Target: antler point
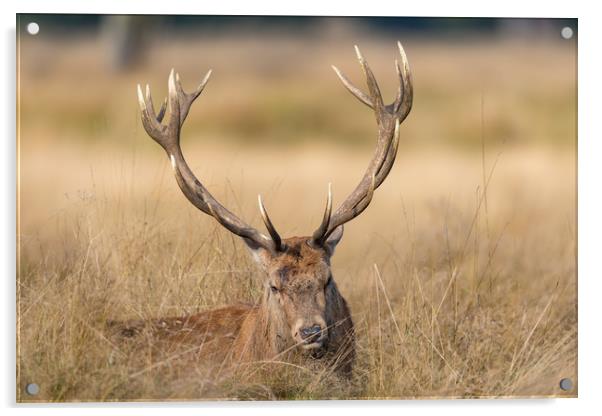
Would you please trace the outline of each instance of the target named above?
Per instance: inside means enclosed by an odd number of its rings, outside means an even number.
[[[331,66],[335,73],[341,80],[343,79],[343,75],[339,68],[334,65],[331,65]]]
[[[140,84],[137,84],[137,92],[139,104],[141,108],[141,109],[145,110],[146,108],[146,103],[143,96],[142,91]]]
[[[169,76],[168,83],[168,91],[170,96],[175,96],[177,95],[174,72],[174,71],[173,67],[172,69]]]
[[[262,199],[261,194],[258,194],[258,203],[260,211],[260,213],[263,215],[261,216],[265,216],[265,208]]]
[[[364,59],[358,46],[359,45],[354,45],[354,46],[358,60],[363,61]]]
[[[403,70],[404,72],[408,72],[409,68],[408,59],[407,61],[407,56],[403,47],[400,41],[397,42],[400,55],[402,60]]]
[[[201,82],[198,89],[200,91],[202,90],[208,81],[211,75],[213,70],[211,69],[210,68]]]

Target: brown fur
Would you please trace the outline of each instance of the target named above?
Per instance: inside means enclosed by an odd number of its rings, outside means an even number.
[[[256,305],[235,304],[186,317],[141,321],[116,322],[110,324],[114,335],[122,341],[139,339],[143,333],[158,350],[169,351],[183,345],[192,347],[198,359],[226,362],[232,365],[252,361],[270,360],[312,362],[320,361],[332,366],[341,374],[350,375],[355,354],[353,324],[348,306],[332,279],[329,262],[333,247],[319,248],[310,246],[308,238],[294,237],[284,240],[286,251],[275,255],[261,248],[254,253],[267,275],[264,292],[260,303]],[[303,350],[303,340],[299,335],[299,328],[320,323],[325,339],[322,346],[308,350]]]

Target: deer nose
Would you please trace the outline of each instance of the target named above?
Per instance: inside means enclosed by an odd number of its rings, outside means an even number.
[[[305,340],[311,337],[313,340],[313,338],[317,338],[317,335],[322,331],[322,327],[319,325],[313,325],[313,326],[300,329],[299,333],[300,333],[301,338]]]

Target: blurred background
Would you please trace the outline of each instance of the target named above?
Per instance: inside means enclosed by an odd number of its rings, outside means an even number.
[[[188,203],[176,185],[164,153],[142,130],[135,85],[149,83],[156,105],[166,95],[168,73],[173,66],[190,92],[211,68],[212,79],[191,110],[182,133],[182,149],[195,174],[222,203],[262,230],[255,197],[261,193],[277,229],[285,236],[310,234],[320,222],[328,181],[333,183],[335,207],[352,191],[372,156],[376,135],[374,115],[345,90],[330,67],[333,63],[360,87],[366,86],[352,46],[357,44],[373,69],[387,103],[393,100],[397,85],[394,67],[397,40],[402,41],[409,60],[414,84],[414,106],[402,127],[397,163],[365,213],[351,223],[333,261],[334,273],[361,329],[359,340],[370,340],[370,300],[364,295],[372,283],[375,263],[380,269],[392,303],[409,334],[417,326],[414,362],[426,364],[423,387],[403,387],[403,380],[383,391],[382,380],[370,379],[375,388],[360,394],[463,394],[467,391],[515,394],[558,394],[556,376],[576,376],[576,273],[577,19],[272,17],[199,16],[18,15],[19,229],[21,303],[28,308],[22,319],[32,329],[21,333],[33,355],[43,329],[37,325],[50,315],[47,340],[56,335],[65,292],[65,276],[97,276],[80,297],[86,300],[77,314],[99,301],[94,313],[110,304],[111,317],[151,316],[189,313],[238,299],[257,300],[259,285],[236,293],[238,267],[248,270],[243,245]],[[77,361],[63,362],[58,349],[56,363],[27,369],[40,378],[44,367],[48,378]],[[455,384],[448,379],[450,365],[474,377]],[[448,329],[476,336],[469,344],[454,344]],[[435,307],[448,312],[436,332],[431,314]],[[200,271],[213,270],[215,278],[198,281]],[[31,21],[39,24],[39,33],[32,35],[26,30]],[[60,389],[49,397],[72,397]],[[437,345],[437,354],[419,355]],[[237,278],[224,281],[223,269]],[[207,251],[207,241],[221,248]],[[448,364],[433,365],[444,355]]]
[[[295,187],[307,181],[311,193],[303,192],[303,201],[320,209],[326,182],[333,181],[336,195],[341,199],[353,181],[360,177],[374,145],[375,131],[372,114],[345,91],[329,66],[335,64],[362,88],[365,84],[352,47],[358,43],[376,74],[386,100],[392,100],[396,85],[393,61],[397,57],[395,41],[401,40],[409,57],[415,86],[414,109],[402,128],[401,158],[393,175],[422,188],[428,177],[443,189],[450,189],[447,182],[469,165],[446,167],[438,163],[421,167],[418,178],[404,170],[421,158],[475,158],[481,168],[481,148],[486,147],[488,163],[500,150],[519,153],[532,170],[539,161],[532,153],[551,152],[574,163],[576,144],[576,20],[551,19],[345,18],[303,17],[19,15],[19,41],[21,188],[23,201],[22,226],[39,229],[53,211],[66,202],[68,196],[88,187],[92,171],[97,171],[96,179],[109,180],[98,169],[137,166],[131,177],[141,194],[147,194],[154,185],[148,175],[163,175],[164,159],[159,149],[141,130],[135,90],[137,83],[150,85],[158,104],[166,94],[167,75],[173,66],[181,74],[185,87],[191,90],[211,67],[215,72],[203,96],[194,106],[183,132],[183,146],[199,176],[219,190],[227,181],[244,174],[251,194],[261,191],[270,200],[275,216],[283,215],[300,201],[278,197],[278,190],[268,191],[269,187]],[[348,172],[341,172],[341,161],[350,156],[359,163]],[[26,31],[29,22],[38,22],[41,31],[33,37]],[[572,39],[564,39],[560,32],[567,26],[573,31]],[[250,178],[254,175],[264,176],[268,189]],[[389,190],[409,191],[393,184],[394,179],[385,184]],[[45,180],[54,186],[36,189]],[[119,172],[113,180],[124,181]]]

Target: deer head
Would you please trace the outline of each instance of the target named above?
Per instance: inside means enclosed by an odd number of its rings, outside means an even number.
[[[243,221],[217,201],[195,176],[185,160],[180,145],[180,132],[192,104],[201,94],[211,76],[211,70],[192,94],[184,92],[178,75],[172,70],[168,80],[169,94],[156,114],[149,87],[144,95],[138,84],[138,94],[144,129],[168,154],[178,185],[188,200],[201,211],[211,216],[230,232],[242,238],[256,261],[265,272],[265,289],[263,302],[271,312],[271,318],[287,329],[291,340],[308,350],[314,350],[324,346],[328,342],[329,332],[336,323],[332,321],[331,312],[338,307],[337,303],[341,299],[333,279],[330,267],[330,259],[343,235],[343,225],[359,215],[368,207],[375,191],[383,182],[392,168],[396,156],[399,139],[399,127],[411,110],[413,93],[408,62],[402,46],[398,43],[401,62],[394,61],[399,80],[397,95],[393,103],[385,105],[372,71],[356,46],[357,57],[367,80],[368,94],[355,86],[333,65],[334,70],[346,88],[358,99],[375,111],[378,134],[374,155],[361,181],[333,214],[332,209],[332,192],[329,184],[326,206],[321,224],[311,236],[282,239],[270,219],[260,196],[258,200],[260,213],[268,233],[264,234]],[[170,117],[166,124],[162,123],[168,105],[170,112]]]

